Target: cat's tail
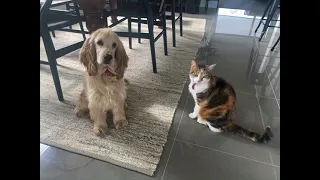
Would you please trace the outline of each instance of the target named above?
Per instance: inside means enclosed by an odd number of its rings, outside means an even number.
[[[254,132],[251,131],[236,124],[232,123],[230,128],[225,129],[228,131],[244,137],[260,143],[267,142],[271,140],[273,136],[273,134],[270,126],[267,126],[264,133],[262,134],[261,134]]]
[[[225,129],[222,129],[222,130],[234,133],[235,134],[239,135],[252,140],[256,142],[262,143],[270,141],[272,139],[273,135],[272,131],[270,126],[267,126],[264,133],[262,134],[257,133],[242,127],[236,124],[232,123],[228,124]]]

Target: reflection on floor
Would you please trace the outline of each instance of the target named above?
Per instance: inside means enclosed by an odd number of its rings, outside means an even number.
[[[252,10],[258,10],[263,11],[267,4],[268,0],[219,0],[219,4],[218,7],[221,8],[239,9]]]
[[[214,63],[218,64],[214,70],[215,74],[223,77],[233,84],[237,93],[238,100],[237,105],[237,122],[241,125],[261,133],[266,125],[270,125],[273,129],[275,136],[269,144],[257,144],[229,134],[214,134],[207,128],[188,118],[188,114],[192,111],[193,103],[188,93],[186,84],[179,104],[159,166],[154,177],[150,177],[107,163],[40,144],[40,178],[44,180],[51,179],[80,180],[91,179],[97,180],[108,179],[116,180],[124,179],[128,180],[161,179],[165,180],[224,179],[238,179],[267,180],[280,179],[280,43],[273,52],[270,50],[280,33],[280,29],[270,27],[266,35],[260,43],[255,36],[259,36],[260,28],[255,35],[254,31],[263,13],[263,8],[248,6],[255,10],[229,9],[221,8],[206,16],[208,24],[206,31],[207,36],[211,41],[210,45],[202,49],[199,61],[209,64]]]

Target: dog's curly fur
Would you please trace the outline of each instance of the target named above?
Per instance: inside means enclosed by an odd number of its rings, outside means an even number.
[[[84,114],[89,112],[91,120],[95,123],[93,129],[95,134],[100,135],[104,135],[107,131],[108,126],[106,122],[107,115],[107,111],[111,111],[113,114],[113,120],[116,127],[119,131],[127,124],[124,107],[125,107],[126,91],[124,75],[128,62],[128,57],[122,43],[117,35],[108,28],[102,28],[94,32],[85,42],[80,51],[80,62],[85,66],[87,70],[84,74],[84,86],[77,103],[75,110],[76,116],[83,116]],[[111,74],[106,73],[107,69],[111,70],[116,77],[116,80],[111,80],[107,77]],[[108,53],[113,58],[106,63],[105,57]]]

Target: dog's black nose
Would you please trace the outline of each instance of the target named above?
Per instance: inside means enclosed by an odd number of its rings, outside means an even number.
[[[104,63],[109,63],[111,61],[112,57],[112,55],[108,54],[104,56]]]

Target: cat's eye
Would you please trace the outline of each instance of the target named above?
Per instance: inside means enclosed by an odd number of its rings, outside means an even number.
[[[194,76],[198,76],[198,72],[195,72],[193,71],[189,73],[190,75]]]

